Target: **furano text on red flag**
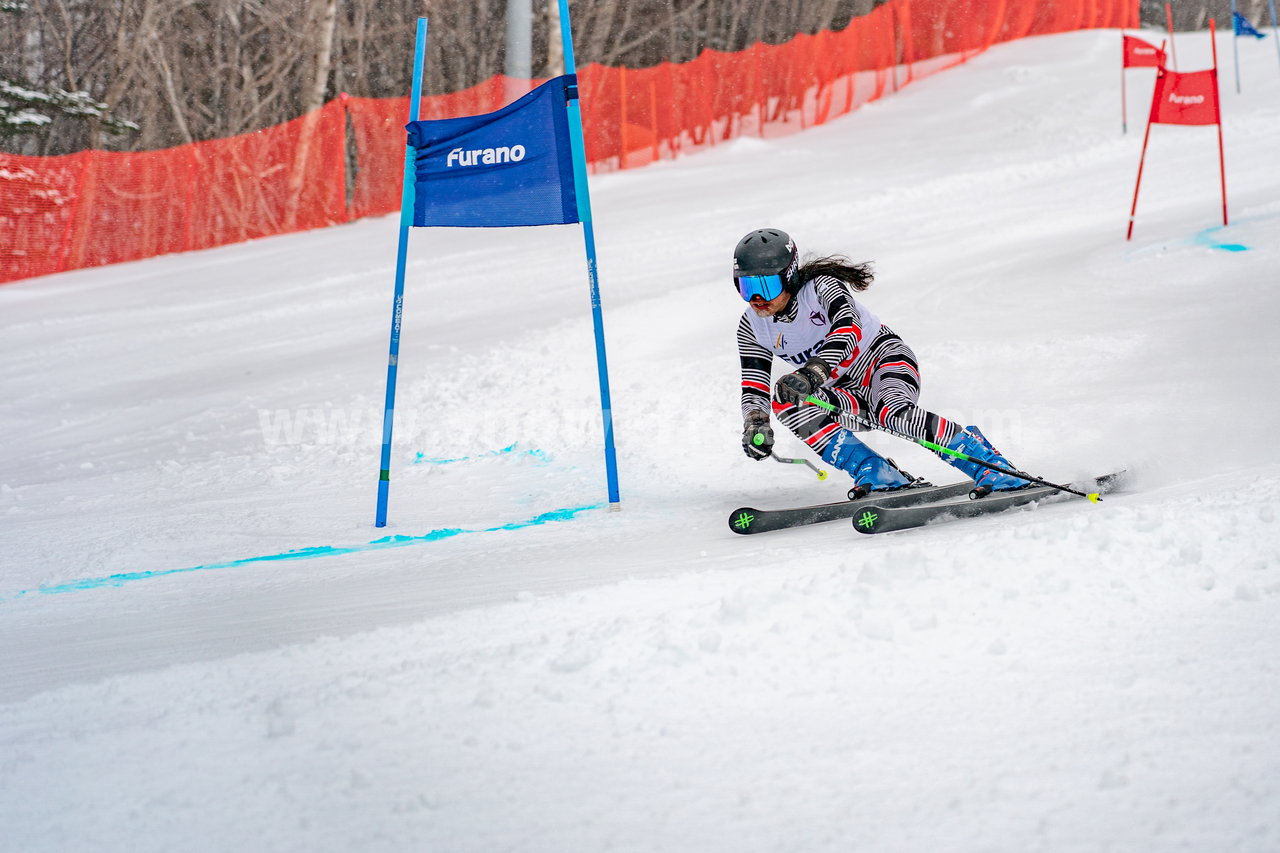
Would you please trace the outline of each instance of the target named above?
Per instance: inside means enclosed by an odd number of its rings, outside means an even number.
[[[1159,67],[1165,65],[1165,52],[1159,48],[1141,39],[1126,34],[1123,38],[1123,67]]]
[[[1152,123],[1192,125],[1204,125],[1219,124],[1220,118],[1216,69],[1182,73],[1160,68],[1157,75],[1150,119]]]

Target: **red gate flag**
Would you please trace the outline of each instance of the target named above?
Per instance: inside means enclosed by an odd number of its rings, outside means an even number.
[[[1220,114],[1216,68],[1194,72],[1173,72],[1162,67],[1158,69],[1150,119],[1152,123],[1192,125],[1211,125],[1220,123]]]
[[[1160,67],[1165,65],[1165,51],[1141,39],[1126,34],[1123,38],[1123,67]]]
[[[1162,66],[1157,68],[1157,76],[1151,109],[1144,138],[1128,225],[1127,240],[1132,238],[1137,203],[1151,126],[1156,123],[1191,125],[1216,125],[1218,139],[1223,218],[1224,228],[1228,223],[1224,150],[1217,78],[1216,28],[1214,18],[1209,19],[1209,32],[1214,66],[1208,70],[1193,72],[1174,72]]]
[[[1127,134],[1127,102],[1125,70],[1131,67],[1152,67],[1158,69],[1164,67],[1166,56],[1163,44],[1158,48],[1141,39],[1122,33],[1121,101],[1122,105],[1122,132]]]

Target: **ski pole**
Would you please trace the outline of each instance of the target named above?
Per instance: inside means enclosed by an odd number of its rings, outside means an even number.
[[[924,439],[920,439],[868,420],[859,416],[842,412],[835,406],[810,394],[805,402],[825,409],[838,415],[843,414],[856,420],[862,424],[919,445],[937,453],[946,454],[1000,473],[1049,487],[1085,498],[1094,503],[1098,503],[1101,499],[1099,493],[1087,493],[1068,486],[1045,480],[1016,469],[1010,469],[983,461]]]
[[[790,464],[800,464],[805,465],[815,472],[819,480],[826,480],[828,476],[828,472],[819,468],[809,461],[801,458],[793,458],[783,457],[771,452],[770,457],[779,463]]]
[[[805,465],[815,472],[819,480],[826,480],[828,475],[826,471],[817,467],[812,463],[805,459],[783,457],[778,455],[771,450],[769,454],[770,458],[780,463],[787,464],[800,464]],[[751,441],[758,447],[764,443],[765,437],[763,433],[757,432]]]

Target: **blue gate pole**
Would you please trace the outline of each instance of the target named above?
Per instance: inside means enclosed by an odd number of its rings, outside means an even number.
[[[404,171],[402,182],[402,201],[395,278],[395,282],[384,412],[383,435],[378,486],[375,526],[380,528],[386,526],[389,487],[395,396],[403,312],[404,284],[409,231],[412,225],[415,199],[415,149],[406,144]],[[411,122],[419,119],[423,68],[428,20],[424,17],[419,17],[417,23],[409,118]]]
[[[588,188],[584,140],[579,99],[575,82],[567,102],[568,126],[573,156],[574,180],[579,219],[582,223],[586,255],[598,369],[604,436],[604,448],[609,502],[611,511],[621,510],[617,473],[611,400],[609,385],[593,223]],[[562,43],[566,74],[576,74],[568,0],[558,0]]]

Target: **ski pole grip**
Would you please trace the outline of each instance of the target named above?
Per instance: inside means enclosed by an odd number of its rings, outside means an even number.
[[[756,432],[753,437],[752,442],[755,446],[762,446],[765,440],[765,435],[760,432]]]

